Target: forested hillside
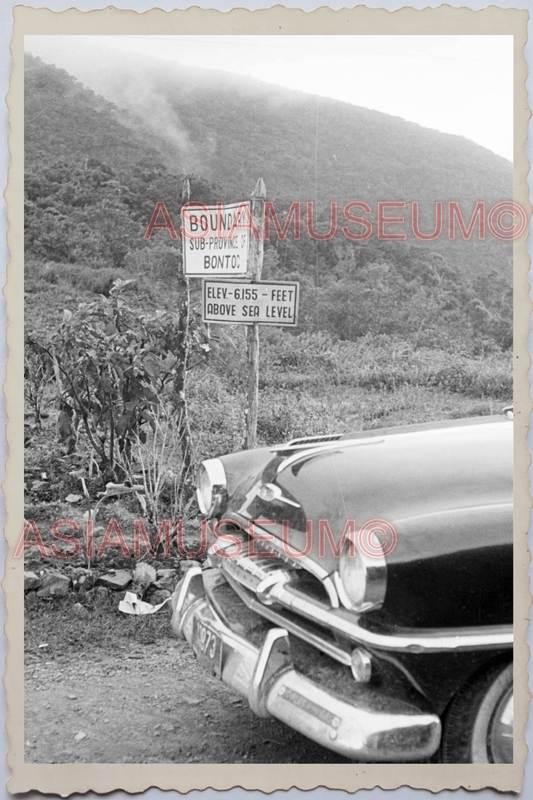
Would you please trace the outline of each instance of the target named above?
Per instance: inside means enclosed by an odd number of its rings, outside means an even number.
[[[481,198],[490,204],[512,194],[512,167],[506,160],[464,138],[441,133],[389,115],[323,97],[293,91],[221,71],[195,69],[138,55],[126,55],[110,69],[103,54],[101,61],[79,71],[88,76],[93,89],[114,102],[116,108],[94,94],[89,100],[98,113],[107,108],[114,116],[114,124],[106,121],[98,136],[99,116],[89,122],[86,112],[72,103],[80,90],[52,84],[66,79],[66,72],[48,69],[41,63],[39,72],[47,75],[48,89],[40,83],[41,103],[49,105],[45,123],[54,128],[54,113],[64,114],[56,88],[63,90],[68,109],[65,121],[71,122],[71,137],[89,124],[87,135],[79,137],[77,149],[95,157],[91,147],[102,147],[100,158],[112,153],[116,163],[132,162],[138,142],[143,141],[143,156],[157,149],[167,164],[180,172],[200,172],[213,183],[219,181],[228,195],[248,195],[258,174],[264,177],[271,197],[279,203],[315,199],[318,191],[319,203],[364,199],[371,203],[385,199],[415,200],[432,207],[434,200],[470,202]],[[52,139],[46,149],[49,153],[60,154]],[[40,62],[27,55],[28,68]],[[118,130],[117,119],[131,131]]]
[[[265,180],[269,197],[281,212],[294,200],[315,202],[319,214],[334,200],[340,205],[359,198],[372,206],[378,201],[419,201],[422,230],[432,230],[435,201],[458,201],[468,218],[478,199],[490,205],[512,197],[512,167],[508,161],[461,137],[443,134],[386,114],[220,72],[188,68],[144,57],[106,65],[105,57],[85,70],[98,91],[114,102],[115,106],[86,90],[83,102],[81,89],[64,72],[46,66],[28,54],[28,137],[37,136],[40,144],[31,148],[27,159],[51,160],[71,154],[96,158],[111,166],[133,166],[140,159],[158,160],[174,173],[196,174],[218,187],[220,199],[231,201],[247,198],[260,175]],[[430,246],[462,271],[478,274],[494,268],[510,276],[510,247],[488,236],[485,242],[456,240],[450,243],[444,234]],[[59,129],[64,133],[58,142],[54,132]]]
[[[121,123],[117,109],[67,74],[28,55],[27,59],[26,108],[26,255],[42,261],[101,270],[99,274],[80,276],[78,280],[101,288],[125,267],[153,275],[159,270],[171,274],[180,245],[159,231],[148,244],[141,239],[155,203],[163,200],[178,224],[183,174],[169,170],[157,148],[162,142],[139,134]],[[510,244],[493,241],[471,243],[483,258],[483,273],[473,274],[457,242],[448,242],[445,257],[434,243],[380,242],[373,238],[357,244],[338,235],[331,241],[318,242],[305,237],[280,241],[273,235],[266,248],[264,277],[295,278],[302,282],[301,330],[325,329],[344,339],[354,340],[368,332],[411,337],[417,345],[460,344],[474,350],[491,342],[504,349],[510,345]],[[447,174],[443,168],[440,181],[424,191],[452,192],[453,175],[460,175],[464,186],[482,174],[487,199],[494,200],[504,188],[506,171],[498,158],[471,143],[464,142],[464,153],[477,153],[478,161]],[[426,150],[446,162],[446,148],[430,146],[437,137],[460,152],[456,137],[445,136],[368,111],[370,123],[360,129],[374,141],[376,120],[381,117],[390,154],[381,156],[391,166],[393,151],[415,154],[401,136],[391,134],[395,126],[412,132],[416,139],[427,135]],[[238,198],[234,170],[232,180],[216,185],[197,175],[191,175],[193,198],[206,203]],[[285,140],[286,152],[273,146],[273,156],[299,159],[300,170],[293,175],[294,197],[301,191],[307,177],[307,156],[292,148],[285,119],[278,106],[275,117]],[[206,164],[213,157],[215,178],[233,162],[237,171],[242,159],[230,157],[230,124],[220,127],[221,167],[206,146]],[[418,196],[424,170],[416,169],[402,196]],[[209,99],[210,119],[224,96],[218,88]],[[202,146],[201,130],[191,122],[196,149]],[[355,112],[361,126],[365,110],[347,108],[349,121]],[[283,192],[288,193],[290,171],[283,172]],[[300,123],[310,99],[302,95]],[[343,103],[332,103],[332,112],[346,111]],[[236,103],[234,91],[228,91],[228,108]],[[197,86],[187,83],[187,92],[198,96]],[[373,190],[385,179],[376,171]],[[356,162],[367,148],[358,146]],[[338,190],[349,192],[349,180]],[[236,126],[241,117],[228,115]],[[494,171],[486,169],[491,158]],[[341,121],[331,129],[339,132]],[[268,87],[271,101],[275,89]],[[267,115],[268,97],[262,113]],[[425,162],[419,149],[419,164]]]

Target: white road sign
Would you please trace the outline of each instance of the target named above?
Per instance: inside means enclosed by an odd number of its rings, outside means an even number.
[[[203,321],[221,323],[254,323],[284,326],[296,326],[298,317],[299,282],[229,282],[206,280],[203,283]]]
[[[220,204],[210,207],[200,204],[189,203],[183,208],[181,213],[184,263],[184,271],[186,276],[209,277],[220,275],[225,277],[242,276],[247,273],[250,237],[250,204],[246,202],[232,204]]]

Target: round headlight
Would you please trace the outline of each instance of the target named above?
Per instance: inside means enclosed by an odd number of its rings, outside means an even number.
[[[220,459],[209,459],[201,463],[197,475],[197,497],[198,503],[201,513],[208,517],[212,517],[219,511],[226,496],[226,489],[227,483],[224,467]]]
[[[387,571],[385,558],[382,553],[368,554],[351,542],[346,542],[339,564],[339,572],[335,574],[335,581],[340,600],[346,608],[360,612],[378,608],[385,600]]]

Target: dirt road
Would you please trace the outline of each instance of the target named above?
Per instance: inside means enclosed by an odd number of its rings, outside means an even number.
[[[64,651],[53,655],[43,647],[27,654],[25,661],[25,762],[33,763],[345,763],[344,759],[318,746],[274,720],[261,719],[252,714],[247,704],[199,667],[187,644],[169,636],[150,644],[129,643],[117,646],[116,652],[94,648],[94,654]]]

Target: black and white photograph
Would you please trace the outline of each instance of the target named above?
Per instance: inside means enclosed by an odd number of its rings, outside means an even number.
[[[14,556],[24,562],[24,764],[102,764],[509,765],[516,763],[513,732],[513,263],[513,249],[528,227],[528,211],[513,196],[513,35],[328,35],[25,35],[24,40],[24,525]]]

